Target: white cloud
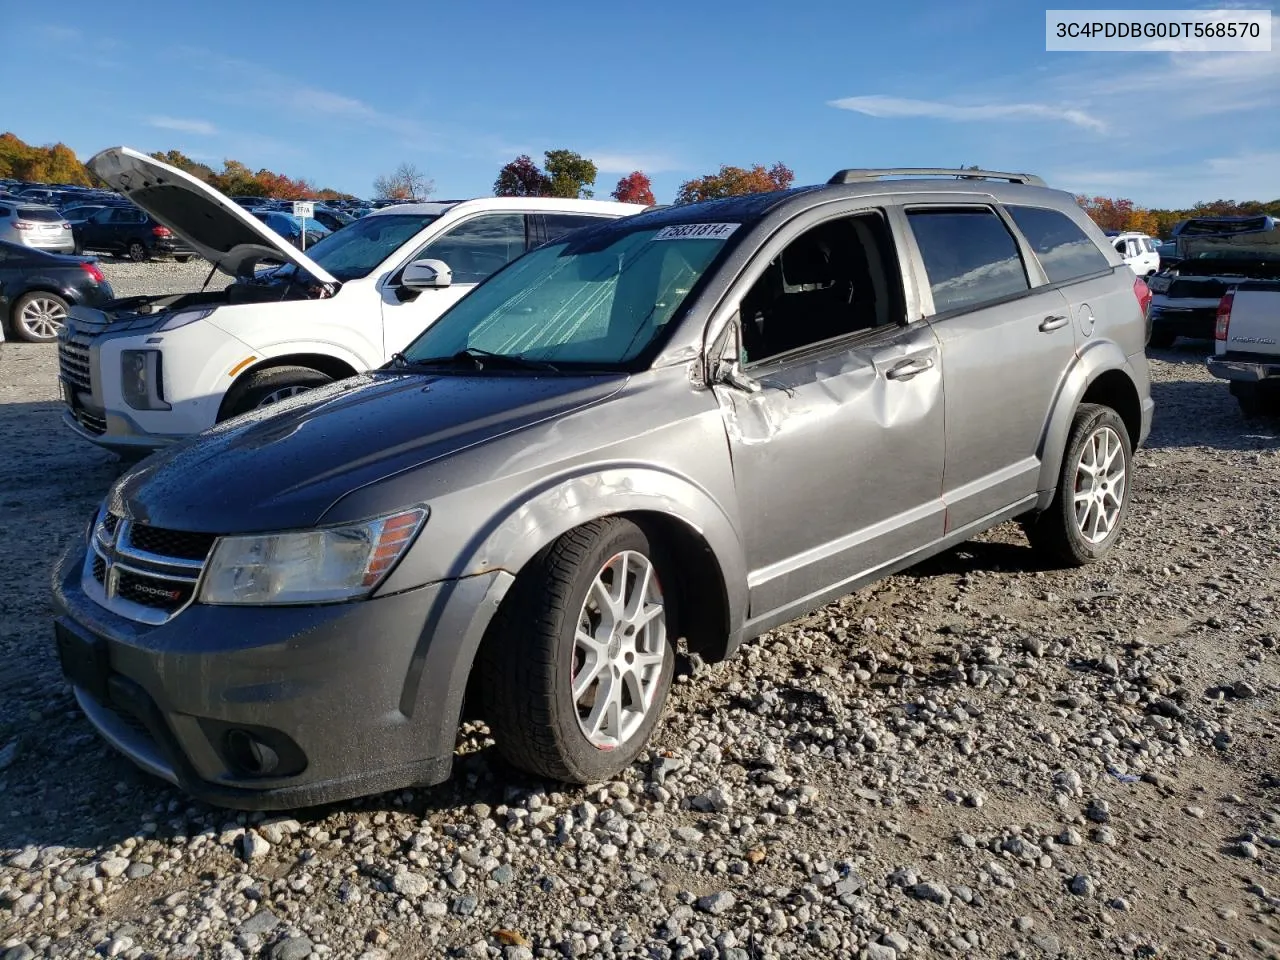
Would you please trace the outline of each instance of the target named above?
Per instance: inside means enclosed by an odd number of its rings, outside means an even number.
[[[920,118],[962,122],[1013,121],[1058,121],[1097,131],[1105,130],[1107,125],[1103,120],[1081,109],[1042,103],[1000,103],[973,105],[965,105],[888,96],[867,95],[850,97],[829,101],[829,106],[880,118]]]
[[[627,174],[639,170],[651,175],[657,173],[683,169],[683,165],[671,157],[664,154],[639,153],[635,154],[604,151],[586,151],[583,155],[591,159],[596,165],[599,173],[610,173]]]
[[[177,118],[165,116],[152,116],[147,121],[148,125],[161,129],[177,131],[185,133],[211,136],[217,133],[216,127],[210,122],[198,119],[188,118]]]

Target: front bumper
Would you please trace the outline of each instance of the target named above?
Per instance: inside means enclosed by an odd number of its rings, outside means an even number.
[[[1215,377],[1226,380],[1241,382],[1258,382],[1272,380],[1280,382],[1280,357],[1269,359],[1248,360],[1213,356],[1207,358],[1208,369]]]
[[[164,625],[150,626],[120,617],[92,601],[80,585],[85,546],[77,541],[59,560],[53,575],[54,606],[62,645],[68,635],[84,640],[83,649],[93,651],[93,668],[76,667],[72,685],[85,715],[104,738],[143,769],[212,804],[243,809],[281,809],[318,804],[446,780],[450,773],[463,695],[474,652],[510,576],[501,572],[439,583],[366,601],[318,606],[250,607],[192,605]],[[273,771],[248,771],[231,743],[246,732],[272,749],[279,761]]]

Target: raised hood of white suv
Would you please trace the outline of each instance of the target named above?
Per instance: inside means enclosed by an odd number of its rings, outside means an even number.
[[[321,283],[337,283],[336,279],[306,255],[227,197],[192,175],[131,148],[121,146],[105,149],[90,159],[87,165],[95,174],[186,241],[196,252],[233,277],[251,275],[255,264],[262,259],[292,263]]]

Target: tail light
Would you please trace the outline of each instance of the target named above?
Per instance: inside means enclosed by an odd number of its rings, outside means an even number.
[[[64,220],[61,225],[64,230],[71,230],[72,226],[70,222]]]
[[[23,221],[16,221],[14,225],[16,229],[25,231],[33,229],[33,224]]]
[[[1234,295],[1234,292],[1227,292],[1222,298],[1217,308],[1214,337],[1216,341],[1223,341],[1227,340]]]
[[[105,279],[104,275],[96,263],[90,262],[83,262],[79,264],[80,268],[88,274],[95,283],[102,283]]]
[[[1142,277],[1135,277],[1133,288],[1134,294],[1138,301],[1142,313],[1145,318],[1152,299],[1152,294],[1148,286]]]
[[[163,238],[171,236],[171,231],[167,227],[160,225],[155,225],[151,231],[154,236]]]

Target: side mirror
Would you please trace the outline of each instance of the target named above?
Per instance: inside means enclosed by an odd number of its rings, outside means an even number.
[[[449,287],[452,282],[452,271],[445,262],[435,259],[424,259],[410,263],[403,271],[400,282],[403,287],[418,291],[427,289]]]
[[[743,372],[740,359],[741,353],[739,328],[736,318],[732,318],[707,352],[707,379],[712,384],[723,384],[750,393],[760,392],[762,384]]]

